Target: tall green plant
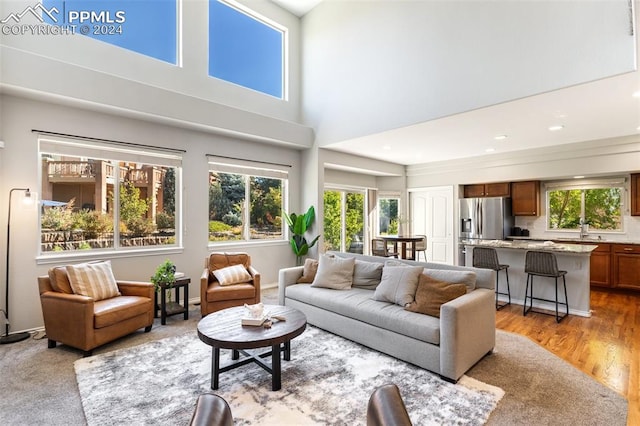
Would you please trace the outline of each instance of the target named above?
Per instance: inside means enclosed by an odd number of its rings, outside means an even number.
[[[304,236],[315,219],[315,210],[312,205],[305,214],[298,215],[294,213],[289,215],[285,213],[284,214],[287,224],[292,235],[290,239],[290,243],[293,251],[296,256],[296,264],[301,266],[303,257],[307,254],[309,249],[315,245],[320,236],[316,236],[309,244]]]

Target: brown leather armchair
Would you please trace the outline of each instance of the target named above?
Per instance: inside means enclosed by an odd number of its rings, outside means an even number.
[[[413,426],[408,414],[403,400],[398,387],[394,384],[387,384],[379,387],[373,392],[368,403],[367,414],[367,426]]]
[[[52,268],[49,276],[38,276],[39,291],[49,348],[55,348],[57,341],[84,351],[84,356],[90,356],[93,349],[144,327],[146,333],[151,330],[154,319],[154,286],[150,283],[123,281],[116,281],[121,295],[107,299],[96,301],[93,298],[72,293],[70,287],[51,282],[55,280],[67,279],[64,267]]]
[[[211,313],[222,309],[245,304],[255,304],[260,302],[260,273],[251,266],[251,257],[246,253],[213,253],[205,259],[205,266],[201,278],[201,288],[200,292],[201,310],[201,314],[203,317]],[[251,280],[248,282],[224,286],[221,286],[213,273],[213,271],[235,265],[243,265],[251,276]]]
[[[219,396],[211,393],[205,393],[198,397],[195,409],[190,422],[190,426],[233,426],[234,423],[231,410],[226,400]]]

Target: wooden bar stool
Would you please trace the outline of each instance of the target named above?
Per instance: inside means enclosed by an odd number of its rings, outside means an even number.
[[[525,316],[530,311],[548,315],[553,315],[546,312],[537,311],[533,311],[533,300],[545,301],[555,303],[555,316],[557,324],[569,314],[568,301],[565,276],[568,271],[558,270],[556,255],[550,252],[534,251],[527,251],[525,261],[525,272],[527,276],[523,314]],[[555,300],[546,299],[533,296],[533,276],[549,277],[555,279]],[[563,277],[564,295],[564,303],[558,301],[558,278]],[[566,313],[560,317],[559,312],[559,305],[564,305],[566,309]],[[527,298],[530,302],[530,306],[527,309]]]
[[[496,287],[495,292],[496,302],[496,311],[506,306],[511,304],[511,300],[509,278],[508,271],[509,265],[504,264],[500,264],[498,258],[496,250],[494,248],[482,247],[474,247],[473,252],[473,266],[479,268],[496,270]],[[499,273],[501,270],[505,270],[506,280],[506,293],[499,291]],[[499,295],[503,295],[508,296],[508,302],[500,304],[498,298]]]

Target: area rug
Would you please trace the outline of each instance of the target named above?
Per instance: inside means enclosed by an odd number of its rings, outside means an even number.
[[[282,362],[282,390],[271,392],[271,376],[254,363],[220,374],[220,389],[214,392],[225,398],[230,404],[236,425],[366,425],[366,407],[371,392],[382,384],[395,383],[399,386],[411,418],[415,425],[483,425],[504,394],[501,389],[464,376],[456,385],[444,381],[434,374],[316,328],[309,326],[303,334],[292,341],[292,360]],[[197,396],[210,391],[211,348],[200,341],[194,332],[79,360],[74,363],[83,408],[89,425],[119,425],[124,424],[151,425],[188,424]],[[221,365],[230,361],[230,351],[222,350]]]

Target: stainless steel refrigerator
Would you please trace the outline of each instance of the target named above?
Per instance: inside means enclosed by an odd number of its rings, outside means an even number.
[[[458,265],[465,265],[465,258],[466,254],[464,246],[462,242],[466,240],[478,239],[483,240],[503,240],[509,235],[514,224],[514,219],[511,208],[511,199],[507,197],[492,197],[488,198],[468,198],[460,199],[459,260]]]

